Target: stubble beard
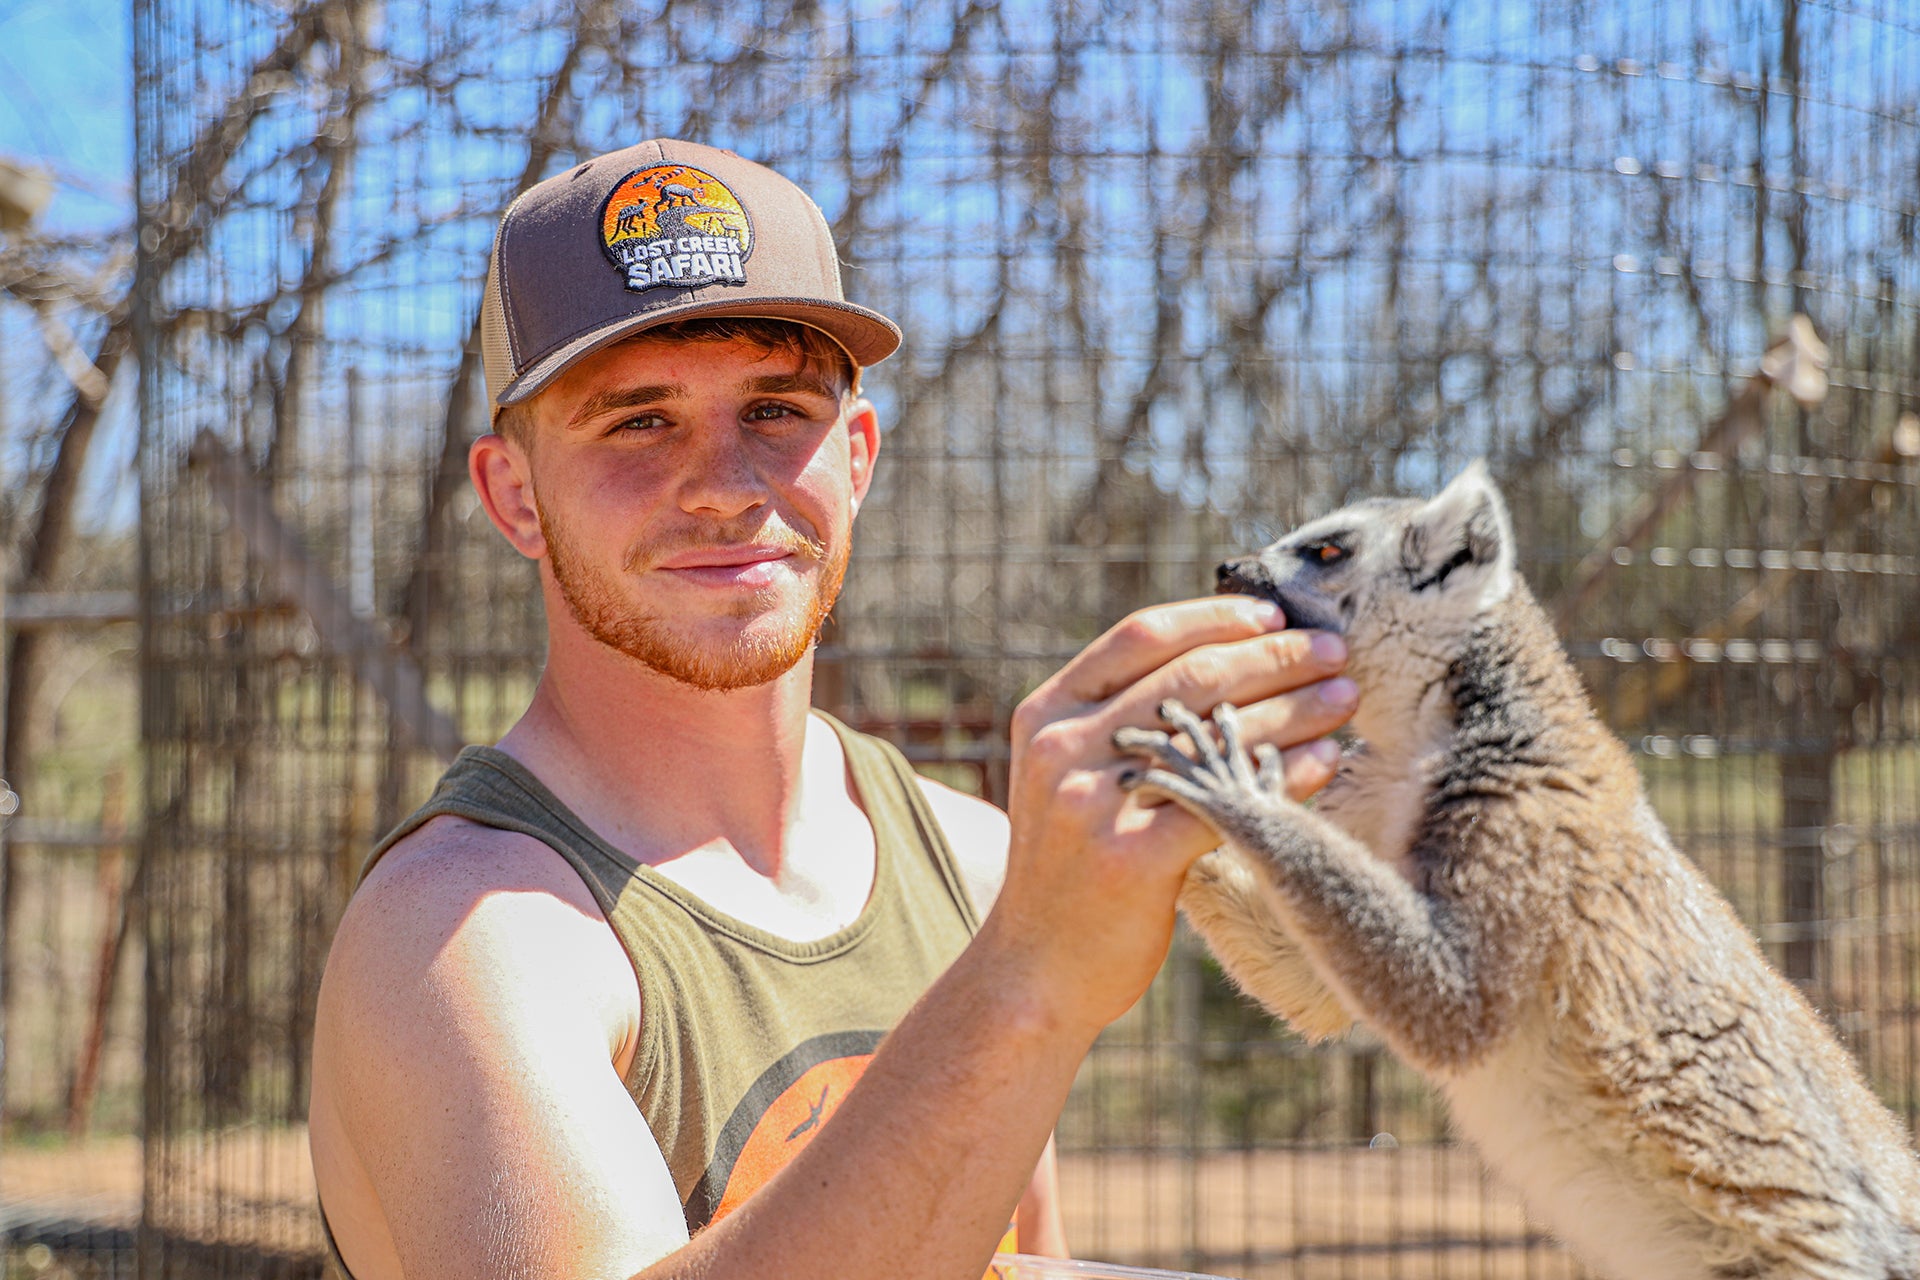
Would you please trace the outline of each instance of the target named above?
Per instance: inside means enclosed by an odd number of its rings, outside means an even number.
[[[785,538],[796,554],[808,556],[821,565],[813,590],[797,617],[765,618],[761,626],[742,629],[727,643],[704,642],[676,631],[669,618],[639,613],[622,600],[615,582],[577,553],[565,526],[542,508],[538,514],[556,586],[573,617],[593,639],[665,676],[703,691],[726,691],[764,685],[789,672],[813,647],[843,585],[851,543],[845,537],[828,546],[788,530]],[[766,539],[764,532],[719,530],[710,540],[714,544]],[[669,548],[641,547],[625,557],[629,569],[659,558]],[[741,606],[735,615],[746,620],[759,610],[750,604]]]

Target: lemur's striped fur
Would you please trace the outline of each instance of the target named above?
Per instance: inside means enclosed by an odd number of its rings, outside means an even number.
[[[1285,799],[1269,752],[1257,766],[1242,747],[1232,707],[1217,708],[1211,727],[1173,703],[1164,711],[1197,747],[1180,751],[1166,734],[1123,730],[1121,745],[1155,759],[1139,785],[1168,794],[1214,826],[1225,843],[1190,872],[1181,907],[1240,987],[1310,1036],[1329,1036],[1362,1019],[1446,1094],[1456,1125],[1592,1269],[1618,1280],[1920,1279],[1920,1170],[1904,1128],[1877,1099],[1817,1013],[1769,964],[1734,912],[1672,842],[1647,802],[1627,751],[1600,723],[1543,613],[1514,571],[1510,520],[1478,463],[1429,502],[1369,500],[1320,519],[1222,570],[1222,588],[1272,596],[1295,622],[1343,631],[1363,697],[1355,725],[1361,739],[1312,811]]]

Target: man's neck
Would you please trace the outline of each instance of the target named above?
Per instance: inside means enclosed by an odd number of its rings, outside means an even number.
[[[775,877],[803,802],[801,783],[811,688],[812,654],[769,684],[728,691],[705,691],[666,676],[577,632],[554,627],[545,671],[527,712],[498,745],[528,767],[599,834],[641,861],[655,865],[696,849],[729,844],[762,875]]]

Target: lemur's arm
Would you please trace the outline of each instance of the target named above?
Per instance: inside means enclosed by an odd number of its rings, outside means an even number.
[[[1258,873],[1247,857],[1230,845],[1203,857],[1188,872],[1178,903],[1181,911],[1237,987],[1312,1041],[1344,1034],[1354,1019],[1315,971],[1311,961],[1265,899]]]
[[[1416,1062],[1440,1069],[1465,1065],[1498,1038],[1514,1002],[1513,957],[1445,896],[1421,892],[1352,837],[1285,797],[1255,766],[1242,744],[1235,709],[1224,704],[1213,712],[1221,743],[1203,720],[1176,702],[1162,706],[1163,717],[1195,743],[1191,754],[1180,751],[1165,732],[1122,729],[1115,745],[1155,758],[1156,765],[1131,780],[1130,785],[1162,792],[1211,825],[1265,881],[1263,896],[1283,931],[1298,940],[1315,967],[1350,1007]],[[1236,942],[1251,942],[1263,926],[1250,918],[1238,928]]]

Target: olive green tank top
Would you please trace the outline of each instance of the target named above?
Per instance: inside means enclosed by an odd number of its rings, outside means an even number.
[[[875,879],[867,904],[854,922],[829,937],[794,943],[731,917],[606,843],[520,763],[493,747],[467,747],[452,764],[427,802],[382,841],[361,871],[362,878],[392,846],[435,817],[449,815],[535,837],[563,856],[587,885],[634,965],[641,994],[641,1039],[624,1083],[660,1146],[682,1202],[690,1234],[729,1212],[792,1158],[836,1109],[884,1036],[968,942],[979,923],[951,851],[907,762],[892,746],[823,716],[841,741],[858,802],[872,825],[876,849]]]

